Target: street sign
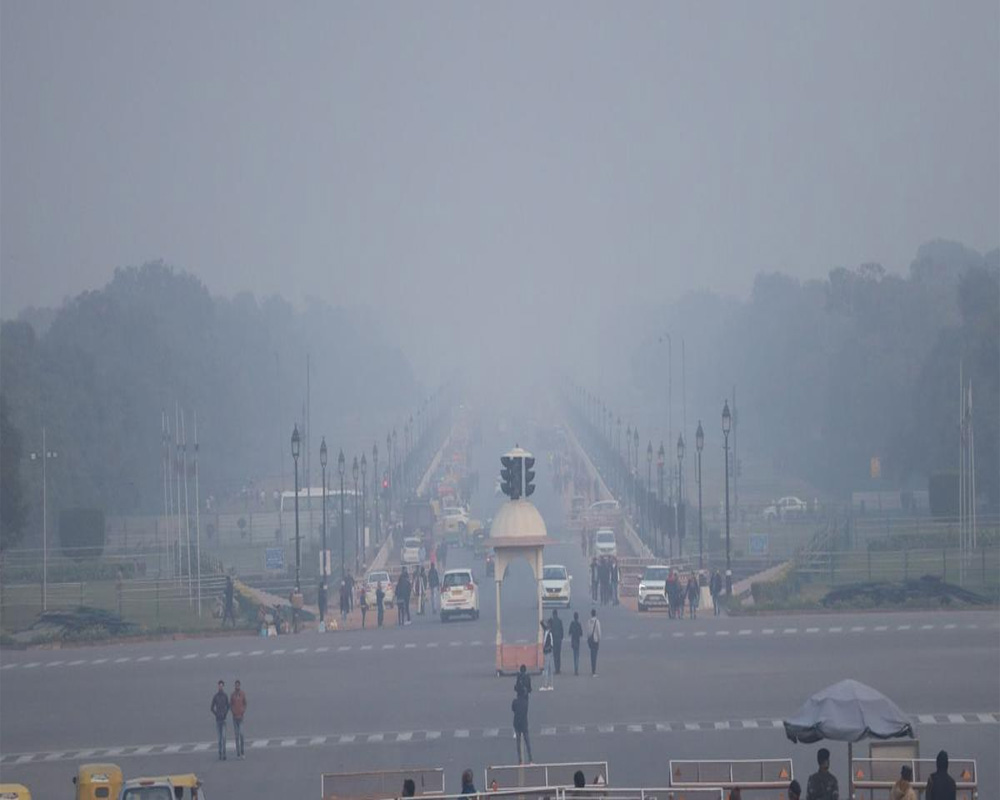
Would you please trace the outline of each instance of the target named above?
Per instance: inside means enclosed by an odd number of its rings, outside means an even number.
[[[279,571],[285,569],[284,558],[284,549],[280,547],[270,547],[265,549],[265,568],[268,570],[274,570]]]
[[[767,556],[769,549],[768,534],[751,534],[749,538],[749,555],[754,556]]]
[[[327,550],[321,550],[320,555],[320,571],[321,575],[328,576],[332,574],[331,564],[332,566],[331,557],[331,552],[328,548]]]

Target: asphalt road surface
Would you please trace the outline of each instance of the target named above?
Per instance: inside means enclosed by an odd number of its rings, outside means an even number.
[[[72,797],[71,778],[79,762],[113,761],[130,775],[194,771],[205,781],[208,798],[319,797],[321,772],[445,766],[449,790],[458,791],[461,769],[472,766],[480,785],[485,765],[512,763],[515,755],[510,713],[513,679],[494,677],[494,588],[470,550],[451,551],[448,566],[472,565],[481,584],[481,619],[443,624],[434,617],[415,617],[411,627],[260,639],[246,636],[0,654],[0,780],[26,782],[39,798]],[[613,784],[665,786],[670,758],[793,757],[800,779],[813,770],[815,748],[786,741],[778,720],[794,711],[810,693],[849,676],[882,690],[914,717],[922,754],[932,757],[940,749],[979,760],[981,797],[997,796],[1000,741],[1000,621],[996,612],[795,615],[742,619],[701,615],[698,620],[670,621],[665,614],[641,614],[621,608],[599,608],[604,630],[598,677],[574,677],[568,644],[554,693],[532,694],[529,717],[535,761],[608,760]],[[210,700],[218,679],[240,679],[250,700],[245,726],[247,760],[216,761]],[[503,587],[506,638],[532,638],[535,628],[534,590],[528,568],[511,571]],[[499,454],[515,442],[488,429],[474,456],[481,482],[473,513],[488,517],[502,499],[492,495]],[[546,561],[566,564],[575,577],[573,610],[590,614],[586,566],[577,542],[558,541],[546,550]],[[534,498],[557,538],[562,521],[545,472],[544,453],[539,453],[539,489]],[[846,746],[833,743],[834,770],[846,784]],[[517,440],[531,448],[529,430]]]

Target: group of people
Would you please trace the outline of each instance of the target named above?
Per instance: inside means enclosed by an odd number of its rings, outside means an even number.
[[[558,611],[554,609],[550,618],[541,621],[543,640],[543,662],[541,691],[551,691],[554,687],[553,676],[561,674],[561,662],[562,646],[566,633]],[[586,622],[586,641],[590,652],[591,672],[592,676],[597,676],[597,659],[601,638],[601,628],[596,609],[591,609],[591,615]],[[568,631],[574,666],[574,675],[579,675],[579,662],[581,643],[584,637],[584,626],[579,619],[579,612],[574,612],[573,619],[570,623]]]
[[[620,574],[617,558],[612,556],[594,556],[591,560],[590,568],[591,574],[591,586],[592,600],[603,605],[619,605],[619,598],[618,589]]]
[[[236,757],[241,760],[245,757],[244,750],[244,739],[242,729],[244,716],[248,705],[246,695],[242,689],[240,681],[236,679],[234,689],[231,695],[227,695],[224,681],[220,679],[217,685],[217,691],[212,699],[210,709],[215,718],[217,730],[218,744],[218,760],[227,760],[226,721],[231,716],[233,725]]]
[[[688,605],[688,619],[695,619],[700,601],[700,588],[698,576],[694,573],[690,574],[685,582],[682,576],[675,570],[671,570],[665,583],[665,587],[668,604],[668,611],[670,619],[683,619],[685,606]]]

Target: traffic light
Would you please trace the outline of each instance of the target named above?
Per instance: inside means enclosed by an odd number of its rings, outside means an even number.
[[[527,456],[523,458],[524,496],[525,498],[530,497],[536,488],[532,482],[535,477],[535,473],[532,469],[535,463],[535,458],[531,456]]]
[[[505,495],[514,501],[520,497],[521,487],[521,463],[519,458],[504,455],[501,459],[502,466],[501,473],[501,489]]]

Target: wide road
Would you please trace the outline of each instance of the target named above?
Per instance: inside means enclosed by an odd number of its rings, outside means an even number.
[[[415,616],[411,627],[262,639],[246,636],[0,654],[0,777],[27,783],[41,798],[71,797],[70,778],[79,762],[118,761],[129,775],[193,770],[204,778],[210,798],[318,797],[321,772],[418,766],[445,766],[451,790],[458,791],[460,769],[471,766],[481,784],[484,765],[510,763],[514,755],[510,714],[513,679],[494,677],[494,591],[470,551],[449,554],[449,566],[472,565],[481,584],[482,618],[443,624],[434,618]],[[997,795],[1000,742],[1000,622],[996,612],[800,615],[742,619],[701,615],[697,620],[672,621],[662,614],[641,615],[622,608],[599,608],[605,634],[597,677],[562,675],[553,693],[533,693],[530,712],[535,761],[609,760],[614,784],[665,785],[667,758],[793,757],[799,777],[813,769],[815,747],[790,744],[776,725],[813,691],[850,676],[883,690],[914,718],[923,754],[932,755],[943,746],[955,756],[978,757],[983,797]],[[239,677],[248,693],[247,761],[217,762],[209,704],[217,680]],[[566,564],[576,578],[574,609],[589,615],[586,566],[577,543],[560,541],[561,511],[551,492],[543,453],[539,452],[537,503],[557,541],[546,550],[546,561]],[[531,450],[533,430],[500,433],[486,425],[473,458],[482,478],[473,513],[490,517],[501,499],[492,495],[499,454],[517,442]],[[526,564],[511,570],[504,587],[505,634],[511,639],[534,637],[534,591]],[[846,781],[846,746],[833,744],[834,770]],[[564,647],[564,672],[572,672],[569,646]]]

